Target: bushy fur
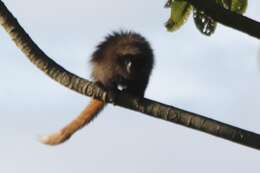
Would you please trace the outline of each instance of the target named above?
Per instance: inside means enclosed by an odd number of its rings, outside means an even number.
[[[146,39],[138,33],[132,32],[121,31],[119,32],[114,32],[106,37],[105,40],[98,45],[96,51],[93,53],[91,61],[92,65],[93,65],[92,76],[95,81],[101,84],[108,89],[117,89],[118,85],[123,85],[126,87],[125,91],[131,94],[138,96],[143,96],[149,80],[149,77],[153,67],[154,59],[153,52],[150,45]],[[126,63],[123,61],[131,62],[131,69],[127,70]]]
[[[92,65],[93,65],[92,76],[95,81],[101,85],[106,89],[117,90],[119,86],[125,86],[124,91],[130,94],[134,95],[138,97],[143,97],[146,88],[148,83],[150,74],[152,70],[154,60],[153,59],[153,53],[151,48],[149,44],[145,39],[145,38],[138,34],[133,32],[122,32],[115,32],[108,36],[107,36],[105,40],[98,45],[96,51],[93,53],[91,61]],[[74,133],[87,124],[102,110],[105,105],[105,103],[99,100],[93,99],[88,106],[84,109],[82,113],[67,125],[63,128],[57,132],[46,136],[41,138],[41,142],[51,145],[56,145],[64,142],[71,137]]]

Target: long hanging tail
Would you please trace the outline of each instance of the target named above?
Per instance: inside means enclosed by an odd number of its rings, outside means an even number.
[[[92,99],[88,106],[82,111],[80,115],[73,120],[67,125],[63,128],[57,132],[54,133],[46,136],[43,136],[40,140],[42,143],[50,145],[57,145],[64,142],[70,138],[73,134],[87,124],[104,108],[105,104],[105,102],[94,99]]]

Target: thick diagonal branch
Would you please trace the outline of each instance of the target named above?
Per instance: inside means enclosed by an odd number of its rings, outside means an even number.
[[[203,11],[208,15],[212,17],[215,20],[222,24],[232,28],[248,34],[259,39],[260,37],[260,23],[256,21],[242,15],[225,9],[219,5],[217,4],[215,0],[186,0],[190,3],[195,7]]]
[[[91,96],[104,101],[108,102],[112,101],[117,105],[133,110],[141,112],[148,115],[195,129],[244,145],[257,149],[260,149],[260,135],[226,124],[217,121],[203,116],[160,103],[147,99],[140,99],[134,97],[121,94],[110,94],[89,81],[81,78],[67,71],[47,56],[32,40],[5,6],[1,0],[0,1],[0,23],[13,40],[15,43],[30,60],[34,64],[46,74],[53,79],[63,85],[86,96]]]

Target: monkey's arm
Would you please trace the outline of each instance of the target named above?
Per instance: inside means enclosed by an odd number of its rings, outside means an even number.
[[[52,134],[44,136],[41,138],[40,139],[41,142],[45,144],[52,145],[57,145],[62,143],[69,139],[73,134],[87,124],[104,108],[105,104],[104,102],[94,99],[89,103],[89,104],[80,114],[80,115],[70,122],[70,123],[60,130]]]

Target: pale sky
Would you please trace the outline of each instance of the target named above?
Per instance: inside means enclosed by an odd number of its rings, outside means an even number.
[[[82,173],[88,172],[95,173],[142,173],[146,172],[153,173],[163,172],[194,173],[244,172],[259,173],[260,152],[256,150],[246,147],[184,127],[149,117],[145,115],[113,106],[109,106],[88,126],[81,130],[66,143],[56,147],[49,147],[38,142],[37,138],[41,135],[47,134],[60,128],[76,116],[85,106],[90,99],[65,88],[50,79],[29,62],[15,45],[1,27],[0,32],[0,77],[1,81],[0,90],[0,137],[0,173],[69,173],[73,172]],[[129,29],[142,33],[151,43],[155,52],[156,64],[145,97],[210,117],[260,134],[260,60],[258,59],[260,46],[259,41],[235,30],[219,25],[215,34],[210,37],[202,36],[195,27],[191,16],[187,23],[178,32],[170,33],[165,30],[164,23],[170,15],[170,11],[163,8],[165,1],[111,0],[76,0],[72,1],[56,0],[37,1],[33,0],[3,0],[24,28],[44,51],[57,62],[72,72],[83,77],[89,78],[90,67],[88,63],[91,54],[98,42],[102,40],[106,34],[112,31],[122,29]],[[250,1],[246,15],[260,21],[259,1]]]

